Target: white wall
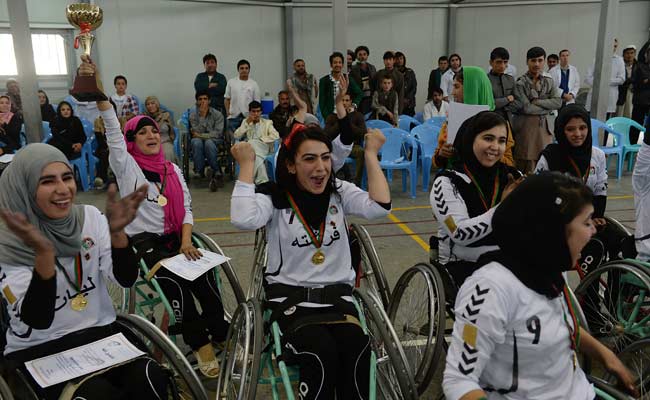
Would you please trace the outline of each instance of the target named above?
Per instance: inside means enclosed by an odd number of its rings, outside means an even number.
[[[556,53],[565,48],[572,51],[571,63],[577,67],[582,77],[593,62],[595,53],[600,11],[600,3],[583,4],[488,7],[461,8],[458,12],[457,41],[456,49],[451,50],[459,53],[463,59],[463,64],[480,66],[485,68],[489,67],[489,53],[493,48],[501,46],[509,50],[511,57],[510,61],[516,65],[520,74],[526,70],[526,51],[532,46],[542,46],[548,54]],[[639,49],[648,39],[648,29],[650,25],[650,0],[620,3],[617,35],[621,47],[630,44],[635,44]]]
[[[218,60],[218,71],[230,78],[236,75],[236,62],[245,57],[252,65],[251,77],[257,81],[262,91],[277,92],[284,82],[283,59],[282,9],[273,7],[241,6],[167,1],[163,0],[102,0],[97,2],[104,10],[104,22],[97,32],[96,47],[99,51],[99,64],[104,80],[106,92],[112,93],[112,78],[118,74],[126,75],[129,84],[128,91],[137,95],[143,101],[147,95],[157,95],[161,102],[174,110],[178,119],[179,113],[194,103],[193,81],[197,73],[203,71],[202,58],[205,53],[214,53]]]
[[[66,5],[74,2],[70,0],[27,0],[27,9],[30,21],[34,23],[67,23],[65,13]],[[0,22],[9,22],[9,19],[7,7],[7,0],[0,0]]]
[[[348,38],[349,48],[353,50],[357,45],[367,45],[370,49],[369,61],[379,69],[383,68],[382,55],[387,50],[401,51],[406,55],[407,65],[415,71],[418,82],[418,89],[416,97],[417,108],[421,110],[425,101],[429,74],[438,56],[443,54],[446,40],[446,10],[433,8],[413,9],[351,8],[348,15]],[[295,58],[305,58],[308,71],[319,78],[330,72],[328,57],[331,53],[333,44],[332,27],[332,9],[314,8],[295,8],[293,21]]]

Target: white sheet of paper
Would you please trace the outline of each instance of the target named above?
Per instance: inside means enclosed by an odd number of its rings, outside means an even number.
[[[453,144],[458,131],[463,122],[482,111],[486,111],[490,108],[486,105],[471,105],[454,102],[450,102],[448,112],[448,123],[447,130],[448,134],[446,143]]]
[[[43,388],[71,380],[130,360],[145,354],[128,341],[121,332],[100,340],[56,354],[25,362],[25,366],[37,383]]]
[[[14,156],[14,154],[2,154],[4,155],[0,156],[0,163],[9,163],[13,160]]]
[[[185,255],[181,254],[161,261],[162,266],[166,268],[175,274],[189,281],[193,281],[207,271],[231,259],[229,258],[217,253],[212,252],[202,249],[198,250],[204,255],[198,260],[194,261],[186,259]]]

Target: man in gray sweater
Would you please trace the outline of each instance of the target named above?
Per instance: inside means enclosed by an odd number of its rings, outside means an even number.
[[[512,127],[513,118],[513,114],[520,110],[522,106],[521,102],[515,97],[515,78],[505,73],[508,66],[509,56],[509,52],[504,47],[497,47],[490,53],[490,61],[491,71],[487,74],[492,86],[493,95],[495,100],[495,111],[505,118]]]
[[[217,188],[223,186],[223,176],[219,166],[218,155],[218,146],[223,146],[225,142],[223,133],[224,121],[223,114],[210,106],[210,96],[208,90],[197,92],[195,96],[197,103],[196,110],[191,113],[189,119],[190,124],[191,144],[193,154],[194,170],[200,177],[205,177],[204,170],[206,158],[210,169],[208,169],[209,187],[211,191],[216,191]]]

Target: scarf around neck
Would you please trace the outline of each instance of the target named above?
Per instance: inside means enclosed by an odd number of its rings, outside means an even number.
[[[554,131],[557,142],[549,144],[541,153],[548,163],[549,170],[567,173],[582,179],[587,176],[590,167],[592,152],[592,134],[590,114],[581,106],[576,104],[569,104],[561,109],[558,116],[555,121]],[[588,130],[586,138],[582,145],[575,147],[570,144],[565,133],[565,128],[569,121],[574,118],[580,118],[587,124]]]

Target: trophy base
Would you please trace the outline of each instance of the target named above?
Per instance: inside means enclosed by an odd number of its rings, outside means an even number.
[[[76,76],[74,81],[73,88],[68,92],[78,101],[88,102],[93,101],[108,101],[107,97],[98,87],[94,76]]]

